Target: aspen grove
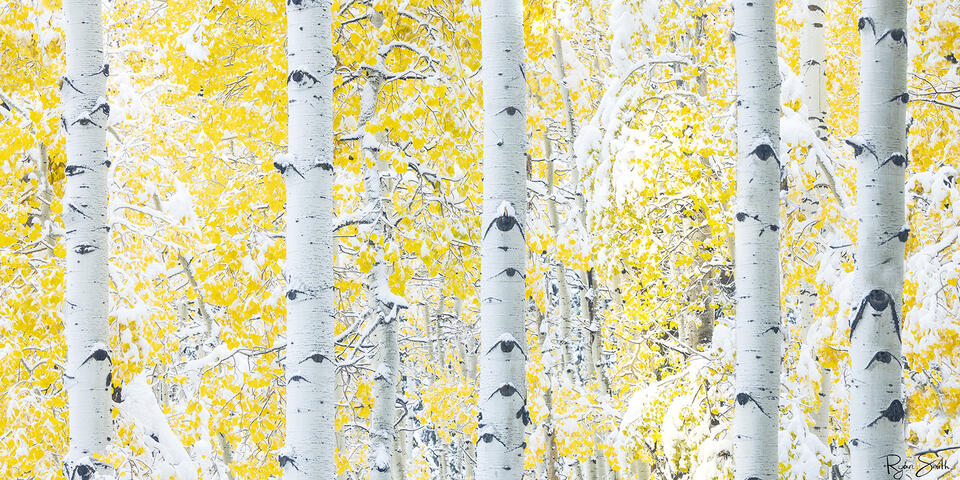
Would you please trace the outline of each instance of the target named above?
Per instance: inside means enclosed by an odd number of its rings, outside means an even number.
[[[523,480],[851,480],[960,479],[960,0],[0,0],[0,478],[14,480],[175,479],[196,480]]]

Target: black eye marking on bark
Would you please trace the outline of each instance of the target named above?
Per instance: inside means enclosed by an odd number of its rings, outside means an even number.
[[[303,381],[309,383],[311,383],[304,377],[300,375],[294,375],[289,379],[288,383],[292,383],[298,381]]]
[[[513,106],[508,106],[501,110],[498,114],[506,112],[509,116],[513,116],[520,112],[521,111],[517,108]]]
[[[515,418],[521,419],[524,426],[529,425],[532,421],[528,410],[525,406],[516,412]]]
[[[875,34],[876,33],[875,24],[871,17],[860,17],[858,21],[858,30],[863,30],[868,23]]]
[[[851,325],[850,339],[851,339],[864,314],[865,309],[868,304],[877,312],[883,312],[889,305],[893,318],[893,326],[899,341],[903,342],[900,335],[900,328],[899,321],[893,300],[889,294],[884,291],[879,289],[874,289],[865,296]]]
[[[306,293],[300,290],[292,289],[287,292],[286,297],[290,300],[295,300],[297,297],[298,293]]]
[[[823,9],[818,5],[813,4],[809,4],[808,6],[808,10],[813,11],[818,11],[823,12],[825,13]]]
[[[78,165],[69,165],[65,167],[64,172],[66,176],[73,176],[79,174],[85,173],[86,171],[91,170],[87,167]]]
[[[749,154],[755,155],[761,160],[765,161],[772,157],[779,162],[779,161],[775,152],[771,145],[767,144],[760,144]]]
[[[97,249],[95,246],[87,244],[81,244],[74,248],[75,253],[82,255],[93,252]]]
[[[759,223],[759,219],[758,215],[750,215],[745,212],[738,212],[736,215],[736,219],[741,222],[745,221],[746,218],[751,218],[758,221]]]
[[[320,363],[324,360],[330,361],[327,357],[320,353],[313,353],[297,363],[301,364],[309,360],[315,363]]]
[[[909,93],[905,92],[903,93],[895,96],[890,99],[889,102],[893,102],[898,101],[905,104],[909,102]]]
[[[299,170],[291,164],[287,163],[282,163],[275,161],[273,164],[276,169],[282,174],[285,174],[287,170],[291,170],[296,173],[303,178],[305,178]]]
[[[484,234],[484,239],[490,230],[495,224],[499,231],[505,232],[509,231],[516,227],[518,228],[522,238],[526,239],[522,227],[514,216],[508,214],[505,210],[504,213],[492,220]]]
[[[867,426],[874,426],[880,419],[885,418],[892,422],[899,422],[903,420],[905,416],[905,412],[901,401],[895,398],[886,409],[881,412],[879,417],[878,417]]]
[[[508,267],[492,277],[496,277],[505,274],[509,277],[512,278],[519,274],[521,278],[525,279],[526,277],[525,273],[519,272],[518,270],[511,267]]]
[[[905,243],[909,238],[910,228],[904,228],[899,232],[895,234],[883,242],[881,243],[884,244],[894,239],[896,239],[903,243]]]
[[[483,299],[483,302],[487,302],[490,303],[494,301],[498,303],[502,303],[503,302],[502,299],[501,299],[494,297],[487,297]]]
[[[772,331],[776,334],[778,334],[780,332],[780,328],[778,326],[774,326],[769,328],[762,333],[765,333],[771,331]]]
[[[885,364],[889,364],[893,361],[896,360],[898,364],[902,365],[899,359],[889,352],[885,351],[879,351],[875,353],[875,354],[865,368],[865,369],[869,369],[873,363],[878,361]]]
[[[887,31],[877,39],[876,43],[878,44],[882,40],[889,35],[894,41],[898,43],[903,43],[905,46],[907,42],[905,33],[903,29],[893,29]]]
[[[112,379],[112,372],[108,372],[107,376],[106,377],[105,387],[109,387],[111,383]]]
[[[851,139],[848,139],[844,141],[853,148],[855,156],[860,156],[865,150],[870,153],[876,158],[879,158],[875,151],[871,147],[864,143],[859,143]]]
[[[769,416],[763,409],[757,401],[750,395],[746,393],[738,393],[736,396],[736,401],[738,405],[742,406],[751,401],[756,405],[760,412],[769,417]]]
[[[892,163],[898,167],[904,167],[907,163],[907,159],[901,154],[897,153],[892,155],[886,160],[881,163],[881,167],[882,166],[888,163]]]
[[[84,116],[79,118],[75,121],[70,124],[73,125],[78,123],[83,126],[89,125],[93,125],[102,128],[101,126],[88,117]]]
[[[318,167],[325,171],[331,171],[331,173],[334,169],[333,164],[328,162],[318,163]]]
[[[60,117],[61,123],[61,125],[65,133],[69,133],[69,128],[65,118],[62,114]]]
[[[481,441],[488,444],[493,442],[495,440],[506,448],[506,445],[493,433],[488,432],[483,434],[478,437],[478,442]]]
[[[314,82],[312,83],[319,83],[318,79],[311,74],[307,72],[298,69],[293,71],[288,75],[287,82],[288,84],[291,80],[297,84],[301,84],[305,83],[305,78],[308,78]]]
[[[96,73],[103,74],[104,76],[105,77],[109,77],[110,72],[108,63],[104,63],[100,71]]]
[[[292,457],[285,455],[278,455],[278,461],[281,468],[285,468],[286,465],[289,464],[295,469],[299,471],[299,469],[296,465],[295,461]],[[294,2],[299,2],[299,0],[290,0]]]
[[[521,398],[525,404],[526,401],[516,388],[512,384],[508,383],[504,383],[498,388],[493,391],[488,398],[488,399],[492,398],[495,394],[499,393],[502,397],[510,397],[515,394]]]
[[[106,350],[102,348],[98,348],[91,353],[81,364],[82,366],[92,359],[92,360],[100,362],[105,360],[112,365],[112,361],[110,358],[109,354]]]
[[[65,76],[61,78],[60,89],[62,90],[64,85],[68,85],[72,88],[77,92],[81,94],[83,94],[83,92],[78,89],[72,82],[68,77]]]
[[[99,111],[103,111],[106,116],[109,116],[110,110],[110,109],[109,105],[105,102],[100,104],[92,111],[91,110],[91,115],[95,114]]]
[[[70,476],[71,480],[77,475],[79,475],[79,480],[92,480],[95,471],[93,467],[85,464],[81,464],[76,466]]]
[[[505,339],[497,342],[488,350],[487,354],[491,353],[495,349],[499,346],[501,352],[506,353],[512,352],[514,348],[518,349],[518,350],[524,357],[526,360],[528,358],[524,351],[516,341],[512,339]],[[500,388],[503,389],[504,385]]]

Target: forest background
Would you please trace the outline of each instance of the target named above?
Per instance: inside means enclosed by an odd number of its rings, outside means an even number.
[[[542,479],[543,457],[553,451],[562,470],[589,478],[731,477],[729,424],[732,411],[732,249],[735,94],[730,5],[722,0],[525,1],[528,160],[527,379],[530,414],[525,466]],[[117,435],[106,460],[125,478],[268,478],[280,473],[276,457],[283,444],[284,184],[274,165],[283,161],[287,136],[284,3],[276,0],[178,2],[117,0],[103,3],[110,73],[110,322]],[[361,478],[369,470],[368,431],[373,401],[371,366],[377,354],[366,279],[376,261],[393,262],[388,289],[408,302],[399,324],[401,375],[398,391],[401,469],[410,478],[468,478],[475,444],[481,130],[479,1],[334,1],[337,332],[338,350],[337,472],[343,478]],[[813,478],[833,465],[843,472],[848,438],[846,376],[855,231],[854,161],[845,140],[857,134],[859,43],[856,2],[824,1],[826,133],[809,120],[812,78],[808,61],[813,10],[802,0],[778,3],[782,119],[781,266],[786,345],[781,391],[781,468],[784,478]],[[60,114],[64,18],[57,0],[1,0],[0,5],[0,217],[0,477],[60,479],[67,440],[64,389],[62,198],[65,160]],[[909,161],[907,172],[908,227],[903,329],[909,448],[913,451],[958,444],[960,318],[956,173],[960,159],[960,2],[917,0],[909,2]],[[364,131],[378,139],[396,219],[390,240],[363,226],[367,203]],[[370,116],[361,112],[373,64],[397,74],[379,87]],[[820,395],[829,390],[826,426]],[[566,337],[573,356],[560,355]]]

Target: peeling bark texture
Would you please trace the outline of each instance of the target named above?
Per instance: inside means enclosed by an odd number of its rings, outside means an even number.
[[[61,84],[63,103],[63,132],[66,137],[67,166],[63,203],[66,256],[64,319],[67,348],[67,361],[64,382],[68,398],[69,426],[69,450],[64,459],[65,477],[86,480],[100,477],[108,473],[109,468],[94,459],[93,455],[106,455],[112,429],[110,394],[111,353],[108,344],[110,337],[108,322],[108,265],[109,243],[108,206],[108,159],[106,143],[106,130],[110,108],[106,101],[106,81],[103,30],[100,0],[63,0],[63,11],[65,19],[66,74]]]
[[[858,299],[851,322],[850,353],[850,454],[851,476],[853,480],[873,480],[898,478],[906,460],[905,429],[903,406],[900,326],[905,243],[909,233],[905,226],[904,188],[907,153],[906,128],[906,69],[907,63],[906,4],[905,0],[865,0],[858,26],[861,37],[859,135],[847,142],[854,148],[857,166],[857,215],[858,237],[853,298]]]
[[[525,426],[530,422],[526,402],[525,365],[526,357],[525,304],[526,245],[525,241],[526,199],[526,83],[524,70],[523,2],[519,0],[482,0],[481,5],[482,60],[484,119],[483,197],[480,286],[481,330],[479,393],[480,418],[478,427],[477,477],[485,480],[522,479]]]
[[[778,478],[778,418],[782,341],[780,309],[778,240],[780,171],[779,164],[779,75],[778,71],[775,0],[734,0],[734,37],[738,91],[737,112],[738,159],[737,166],[737,208],[735,216],[735,264],[737,308],[735,333],[736,343],[734,439],[735,480],[774,480]]]
[[[329,0],[292,0],[287,2],[289,135],[289,154],[285,161],[278,161],[277,166],[285,178],[287,193],[287,311],[288,315],[286,365],[287,386],[286,407],[286,443],[279,458],[285,480],[335,479],[335,441],[334,424],[335,402],[333,259],[334,249],[332,187],[333,182],[332,103],[334,64],[331,42],[331,4]]]

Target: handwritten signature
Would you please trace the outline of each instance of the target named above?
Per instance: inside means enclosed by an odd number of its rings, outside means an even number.
[[[941,457],[940,454],[954,450],[960,449],[960,445],[935,449],[927,450],[919,452],[914,455],[916,460],[914,464],[916,468],[914,478],[921,478],[931,474],[940,474],[937,478],[950,471],[951,467],[946,464],[947,457]],[[903,476],[903,470],[910,468],[910,462],[905,462],[901,456],[894,454],[888,454],[883,457],[887,474],[891,475],[895,479],[901,479]]]

